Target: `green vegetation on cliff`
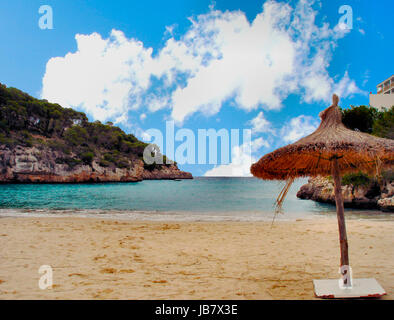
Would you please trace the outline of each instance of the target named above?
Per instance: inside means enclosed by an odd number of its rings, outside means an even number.
[[[366,174],[361,172],[357,172],[359,173],[352,173],[344,175],[344,176],[342,179],[342,185],[352,185],[356,187],[361,186],[366,186],[370,185],[373,180]]]
[[[366,106],[351,106],[351,108],[342,110],[342,120],[346,127],[353,130],[357,130],[371,134],[376,136],[385,138],[394,139],[394,106],[388,110],[380,111],[375,108]]]
[[[40,149],[47,148],[58,151],[61,156],[56,159],[56,163],[64,163],[72,167],[81,164],[91,164],[94,159],[103,167],[111,167],[126,168],[130,167],[134,159],[142,159],[144,150],[147,144],[140,141],[132,134],[127,134],[111,123],[103,124],[99,121],[89,122],[87,116],[70,108],[64,108],[57,104],[51,103],[45,100],[39,100],[15,88],[8,88],[0,83],[0,144],[13,148],[19,145],[25,147],[35,146]],[[156,165],[145,166],[151,170],[161,166]]]
[[[351,108],[342,110],[343,123],[350,129],[368,133],[376,136],[390,139],[394,139],[394,106],[387,110],[380,111],[375,108],[366,106],[351,106]],[[374,183],[377,183],[375,177],[370,177],[364,173],[360,172],[358,173],[347,174],[343,176],[342,183],[344,185],[363,186],[361,185],[367,186]],[[387,171],[382,173],[383,180],[392,181],[393,171]]]

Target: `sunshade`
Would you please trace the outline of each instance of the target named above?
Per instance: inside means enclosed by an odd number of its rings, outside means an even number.
[[[321,123],[316,131],[294,143],[278,149],[264,156],[256,163],[251,166],[251,173],[258,178],[269,180],[287,180],[288,184],[282,192],[278,199],[280,204],[283,200],[290,185],[294,178],[312,176],[326,176],[331,175],[334,181],[335,189],[335,195],[339,232],[341,255],[340,263],[345,286],[350,284],[345,274],[349,265],[348,246],[344,214],[344,207],[341,189],[341,175],[346,173],[362,171],[369,172],[379,172],[382,168],[392,166],[394,162],[394,140],[380,138],[364,133],[346,128],[342,122],[342,115],[338,106],[339,98],[334,93],[332,106],[320,113]]]

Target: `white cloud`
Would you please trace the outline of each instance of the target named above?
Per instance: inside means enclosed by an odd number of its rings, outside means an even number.
[[[275,92],[283,83],[285,77],[293,72],[293,62],[295,54],[290,37],[279,25],[291,8],[287,6],[280,6],[272,2],[264,5],[264,11],[256,16],[251,25],[243,12],[227,12],[213,11],[194,20],[192,27],[181,41],[188,44],[191,49],[190,53],[199,57],[207,56],[207,62],[199,64],[196,69],[190,67],[192,71],[185,87],[180,87],[172,94],[173,106],[172,115],[175,120],[181,121],[194,112],[201,111],[207,114],[214,114],[219,111],[223,102],[230,98],[235,98],[237,106],[246,110],[251,110],[263,104],[270,109],[280,108],[280,94]]]
[[[364,28],[361,27],[365,25],[365,21],[361,18],[363,17],[357,17],[356,19],[358,27],[357,28],[358,32],[362,35],[364,36],[366,33]]]
[[[252,164],[256,161],[251,155],[251,150],[250,146],[242,145],[233,147],[232,152],[232,163],[225,165],[217,165],[212,169],[207,171],[203,176],[214,177],[247,177],[252,176],[250,172],[250,168]]]
[[[297,117],[292,119],[282,128],[281,133],[283,141],[290,143],[294,142],[310,134],[318,128],[319,122],[314,118],[309,116],[301,115]]]
[[[338,39],[342,38],[349,31],[343,30],[338,25],[332,28],[326,23],[318,26],[316,22],[317,12],[312,7],[314,1],[299,0],[294,8],[285,3],[271,0],[264,3],[262,10],[250,23],[242,11],[221,11],[211,8],[209,12],[190,19],[192,26],[177,40],[173,35],[173,27],[166,28],[166,35],[170,37],[162,48],[154,55],[152,50],[136,39],[128,39],[121,31],[113,30],[107,39],[96,33],[88,35],[76,35],[77,51],[48,61],[43,79],[42,97],[66,106],[78,107],[99,120],[116,119],[142,107],[154,112],[169,107],[172,119],[181,122],[198,111],[208,116],[217,114],[226,100],[234,99],[236,106],[247,111],[260,107],[267,109],[279,109],[284,99],[291,93],[302,94],[305,102],[328,101],[336,85],[327,70]],[[345,94],[358,92],[354,81],[347,77],[347,81],[354,88],[341,91]]]
[[[107,119],[112,119],[127,114],[130,105],[139,103],[139,96],[148,89],[150,72],[144,68],[151,58],[151,49],[145,49],[141,43],[133,39],[127,39],[122,32],[113,30],[108,39],[103,39],[99,34],[83,35],[77,34],[76,38],[78,50],[74,53],[69,53],[64,57],[51,58],[48,62],[43,80],[42,97],[65,106],[78,107],[90,114],[96,119],[103,121]]]
[[[362,85],[364,88],[365,86],[368,82],[371,76],[370,74],[370,70],[368,69],[364,72],[363,76],[363,80]]]
[[[240,146],[234,146],[232,150],[232,161],[230,164],[222,165],[218,165],[211,169],[206,172],[204,176],[220,176],[243,177],[248,177],[252,176],[250,172],[250,167],[256,160],[251,154],[257,151],[263,147],[268,148],[270,147],[269,143],[261,137],[256,139],[252,140],[250,144],[246,143]]]
[[[334,87],[334,92],[340,97],[346,97],[351,96],[354,94],[365,94],[367,93],[358,88],[354,80],[350,79],[350,78],[347,71],[346,71],[344,76]]]
[[[140,136],[143,141],[145,141],[150,142],[152,138],[152,136],[146,132],[145,131],[141,131],[143,132],[140,132]]]
[[[218,165],[205,173],[205,176],[221,176],[246,177],[251,176],[250,167],[252,163],[256,162],[256,159],[253,155],[262,148],[270,148],[271,146],[269,142],[263,138],[260,137],[253,140],[248,144],[246,143],[240,146],[233,147],[232,152],[232,163],[225,165]],[[290,120],[280,131],[283,141],[287,143],[291,143],[315,131],[319,124],[318,120],[310,116],[302,115]]]
[[[132,130],[134,135],[141,140],[149,143],[152,139],[152,137],[149,133],[145,131],[141,128],[138,126],[134,126]]]
[[[263,147],[268,148],[270,147],[270,144],[266,140],[261,137],[260,138],[254,139],[251,144],[251,148],[252,152],[256,152],[257,151],[261,148]]]
[[[115,118],[114,124],[117,125],[122,124],[126,126],[130,125],[129,124],[128,120],[130,119],[128,118],[127,114],[123,114],[119,116],[120,117]]]
[[[249,121],[249,123],[252,127],[252,132],[255,133],[273,132],[273,130],[269,121],[265,119],[264,114],[263,112],[259,112],[259,113],[256,117]]]
[[[177,27],[176,25],[172,25],[170,26],[166,26],[165,29],[165,31],[166,29],[165,34],[168,34],[172,36],[175,28]]]

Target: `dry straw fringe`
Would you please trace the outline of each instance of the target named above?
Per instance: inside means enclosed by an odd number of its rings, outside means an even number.
[[[282,209],[283,203],[289,190],[295,179],[295,177],[291,177],[286,180],[286,184],[285,185],[282,189],[277,198],[275,202],[275,213],[272,221],[271,228],[273,224],[276,217],[278,213],[282,213],[283,211]]]

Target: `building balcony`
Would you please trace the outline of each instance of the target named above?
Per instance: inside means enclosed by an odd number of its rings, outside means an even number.
[[[378,94],[382,94],[384,93],[388,90],[394,87],[394,82],[392,82],[392,83],[381,87],[379,87],[383,89],[377,92]]]

